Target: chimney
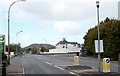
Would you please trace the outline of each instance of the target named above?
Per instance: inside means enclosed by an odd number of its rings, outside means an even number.
[[[63,37],[63,41],[66,41],[65,37],[64,39]]]

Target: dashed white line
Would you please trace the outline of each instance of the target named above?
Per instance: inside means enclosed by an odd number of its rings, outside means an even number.
[[[12,72],[9,73],[8,71],[8,74],[24,74],[22,73],[13,73],[15,72],[11,73]]]
[[[50,65],[52,65],[52,64],[48,62],[44,62]]]
[[[61,70],[65,70],[55,65],[53,66]],[[48,62],[44,62],[50,65],[52,65],[52,64]]]
[[[70,74],[74,74],[76,73],[70,72]]]
[[[55,65],[53,66],[61,70],[65,70],[64,69],[59,67]],[[43,61],[41,62],[44,62],[49,65],[53,65],[52,64],[46,61],[47,62]],[[35,57],[40,60],[42,59]]]
[[[23,72],[23,76],[25,73],[25,72],[24,68],[22,68]]]
[[[55,67],[61,70],[65,70],[64,69],[59,67],[55,65]]]
[[[23,65],[24,64],[21,65],[22,68],[22,72],[23,76],[25,75],[25,71]],[[21,59],[21,64],[22,62],[22,61]]]

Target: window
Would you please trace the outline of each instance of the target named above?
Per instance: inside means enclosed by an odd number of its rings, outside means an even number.
[[[76,44],[73,45],[76,46]]]

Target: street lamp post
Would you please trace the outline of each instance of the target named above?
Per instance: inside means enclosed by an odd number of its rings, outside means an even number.
[[[20,31],[16,33],[16,53],[18,53],[18,52],[17,48],[18,50],[17,45],[18,47],[17,42],[18,44],[17,39],[17,35],[22,32],[24,31]]]
[[[11,7],[17,2],[24,1],[26,0],[18,0],[14,2],[9,6],[8,13],[8,64],[10,64],[10,11]]]
[[[100,66],[100,60],[101,62],[100,55],[100,30],[99,17],[99,1],[96,1],[97,10],[98,22],[98,69],[99,73],[101,69]]]

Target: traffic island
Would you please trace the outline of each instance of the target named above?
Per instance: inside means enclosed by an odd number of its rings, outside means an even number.
[[[75,73],[80,76],[120,76],[120,73],[110,72],[106,73],[102,72],[99,72],[95,69],[91,67],[85,66],[81,66],[77,65],[79,66],[75,65],[77,66],[68,66],[64,68],[68,70],[69,70]]]

